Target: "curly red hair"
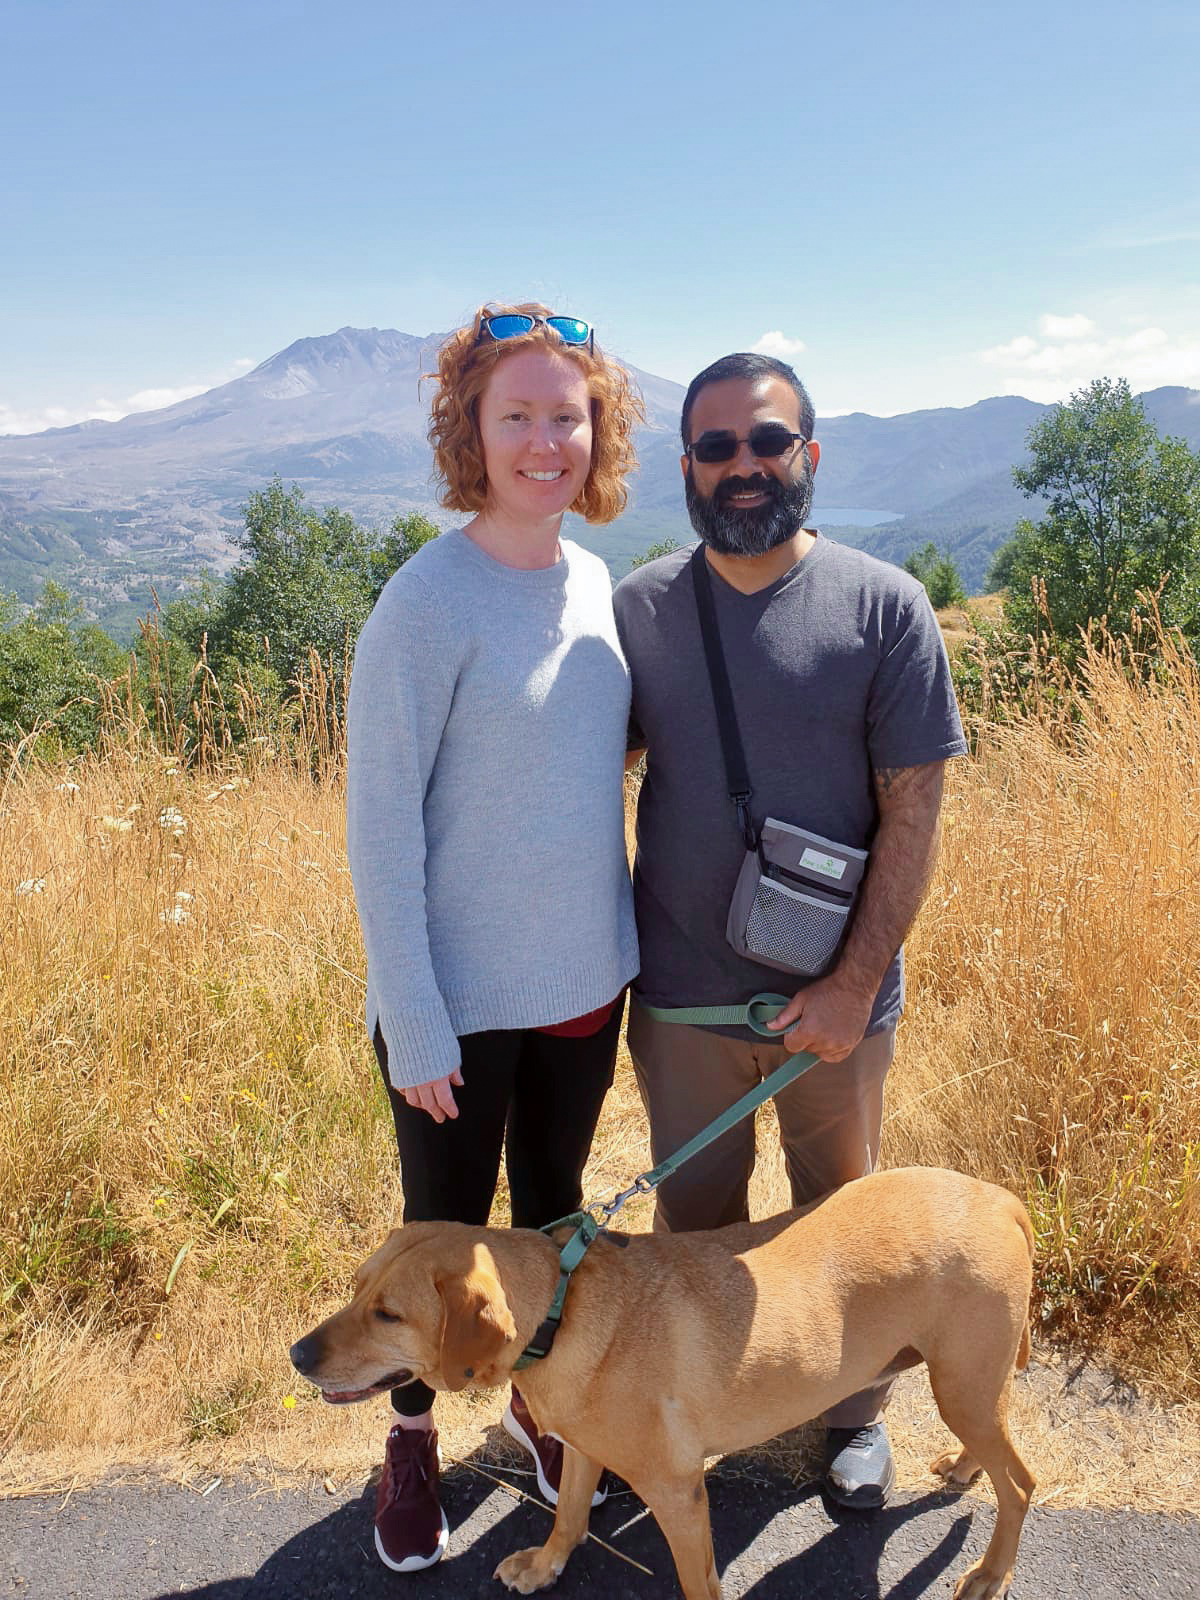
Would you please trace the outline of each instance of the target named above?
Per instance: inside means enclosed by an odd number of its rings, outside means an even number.
[[[444,486],[438,498],[448,510],[477,513],[483,510],[487,499],[487,480],[477,419],[479,397],[499,362],[521,350],[540,347],[579,365],[586,377],[591,404],[593,436],[591,464],[584,489],[570,508],[591,523],[609,523],[624,509],[627,499],[626,477],[636,465],[632,431],[645,414],[641,400],[624,368],[593,348],[565,344],[555,331],[538,322],[529,333],[500,341],[479,336],[485,317],[515,313],[546,317],[550,310],[541,304],[499,305],[489,303],[479,308],[470,324],[454,332],[440,349],[436,377],[439,388],[434,399],[428,437],[433,448],[436,471]]]

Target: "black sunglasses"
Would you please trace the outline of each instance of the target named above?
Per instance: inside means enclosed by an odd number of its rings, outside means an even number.
[[[763,459],[779,458],[796,442],[808,443],[804,435],[791,431],[781,423],[766,422],[753,426],[745,440],[737,438],[733,430],[708,430],[686,448],[686,455],[703,464],[718,464],[733,460],[741,443],[746,442],[754,456]]]

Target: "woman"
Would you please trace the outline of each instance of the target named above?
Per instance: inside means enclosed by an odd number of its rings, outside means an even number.
[[[483,309],[441,349],[430,433],[445,506],[471,519],[427,544],[391,578],[358,641],[349,706],[348,847],[368,966],[367,1019],[393,1108],[405,1200],[404,1219],[487,1223],[505,1134],[513,1226],[539,1227],[579,1207],[583,1168],[614,1065],[623,991],[639,966],[624,845],[622,782],[630,682],[615,634],[608,574],[601,560],[559,536],[565,510],[605,523],[622,510],[639,404],[623,371],[596,351],[589,324],[527,305]],[[376,1546],[393,1570],[416,1570],[440,1559],[448,1533],[440,1504],[432,1390],[418,1382],[391,1391],[395,1417],[377,1496]],[[532,1453],[542,1491],[555,1500],[562,1445],[537,1432],[515,1389],[504,1426]]]

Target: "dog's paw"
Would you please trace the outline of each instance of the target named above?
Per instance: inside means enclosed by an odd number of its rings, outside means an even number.
[[[930,1471],[943,1478],[953,1487],[965,1488],[981,1473],[982,1467],[969,1454],[966,1449],[947,1451],[930,1464]]]
[[[954,1592],[953,1600],[1002,1600],[1009,1595],[1012,1579],[1012,1570],[997,1576],[984,1571],[984,1562],[980,1561],[965,1572],[959,1580]]]
[[[522,1594],[529,1594],[552,1585],[561,1573],[562,1564],[555,1562],[546,1555],[546,1547],[535,1547],[514,1553],[499,1564],[493,1575],[510,1589]]]

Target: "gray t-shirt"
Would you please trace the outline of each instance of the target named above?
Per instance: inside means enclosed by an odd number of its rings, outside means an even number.
[[[773,584],[749,596],[736,591],[710,567],[718,623],[751,783],[754,825],[769,815],[857,848],[869,848],[878,820],[872,773],[879,768],[915,766],[967,753],[941,633],[922,585],[900,569],[818,535],[809,555]],[[725,917],[745,851],[727,786],[720,739],[701,640],[688,549],[639,567],[617,586],[614,601],[621,644],[633,676],[630,746],[647,745],[647,768],[638,807],[634,893],[642,963],[634,993],[646,1004],[671,1007],[740,1003],[763,991],[794,990],[805,982],[738,956],[725,940]],[[867,1031],[874,1034],[896,1023],[903,1001],[902,953],[891,964],[874,1004]]]

